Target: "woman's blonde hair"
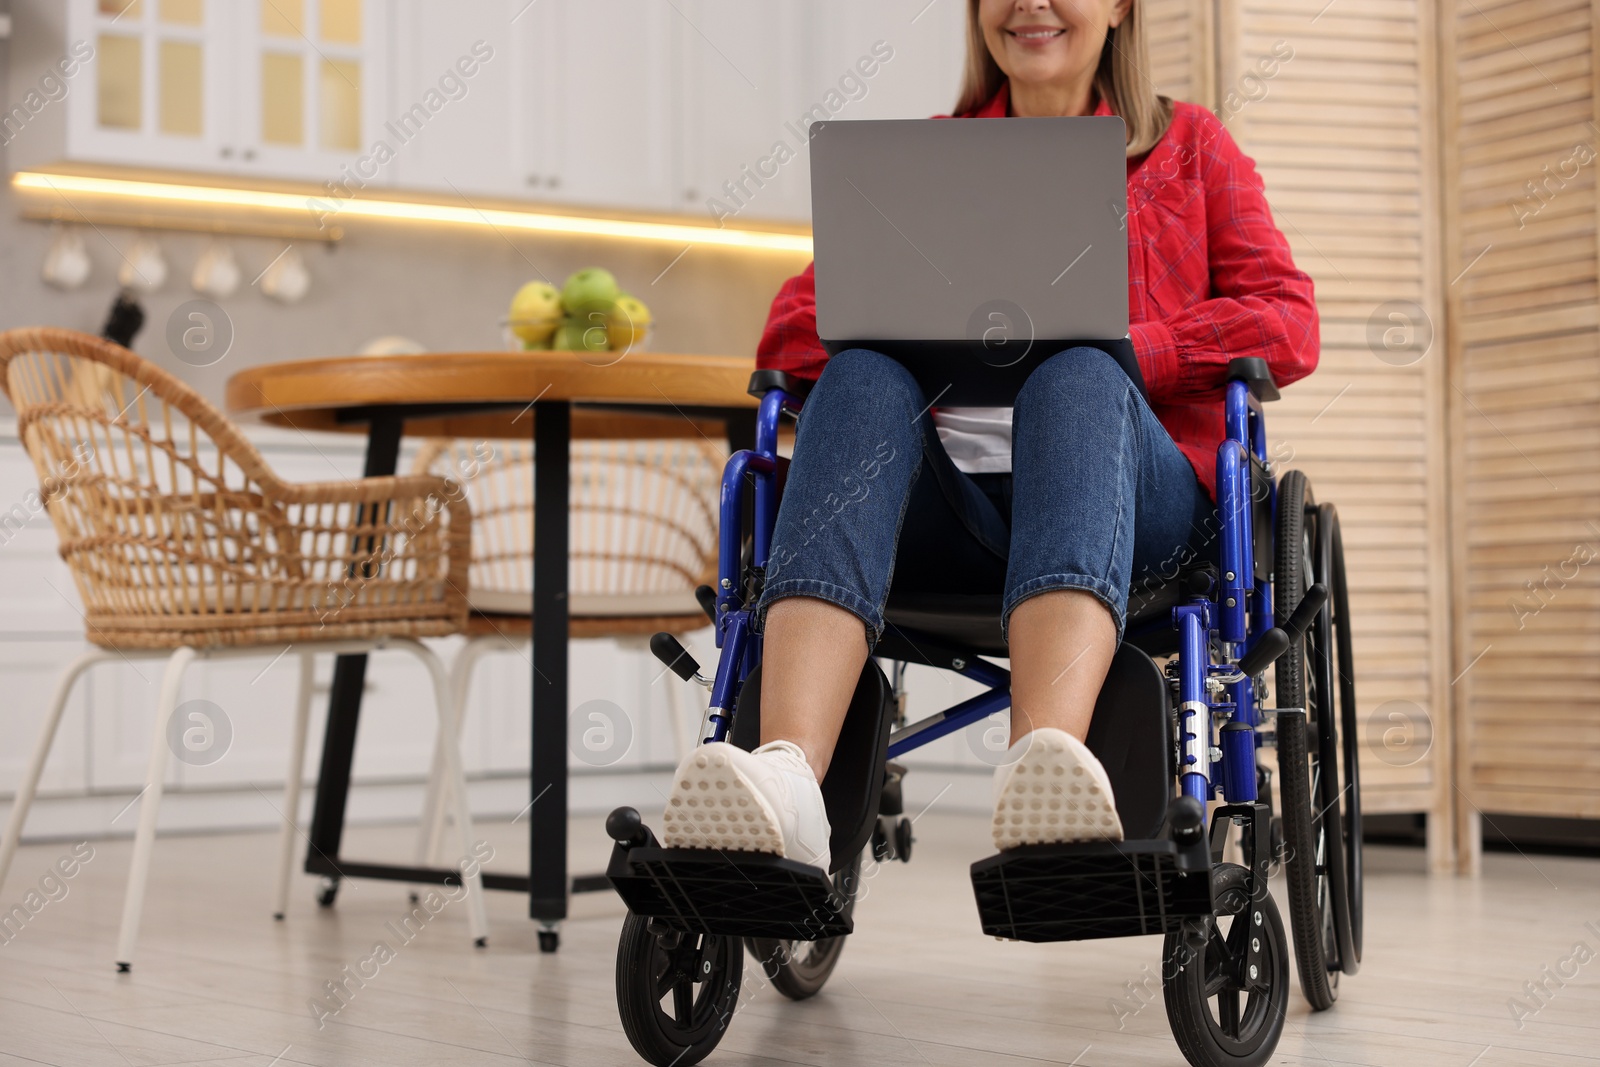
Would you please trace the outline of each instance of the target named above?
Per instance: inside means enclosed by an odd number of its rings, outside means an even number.
[[[1172,99],[1158,94],[1149,72],[1148,52],[1142,25],[1140,0],[1134,0],[1120,26],[1109,28],[1094,79],[1095,92],[1108,103],[1111,112],[1123,118],[1128,132],[1127,156],[1134,157],[1147,153],[1159,142],[1169,126],[1173,112]],[[967,57],[961,92],[954,115],[972,114],[993,98],[1007,78],[989,51],[979,19],[979,0],[968,0]]]

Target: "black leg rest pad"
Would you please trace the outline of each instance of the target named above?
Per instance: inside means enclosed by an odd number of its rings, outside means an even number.
[[[1049,942],[1166,933],[1178,929],[1184,919],[1213,914],[1209,848],[1203,837],[1184,847],[1166,839],[1023,846],[973,863],[971,875],[982,928],[986,934],[1020,941]]]
[[[630,848],[617,844],[606,874],[632,913],[658,919],[671,929],[743,937],[810,940],[852,933],[853,894],[840,893],[818,867],[766,854],[696,849],[668,849],[647,845]]]

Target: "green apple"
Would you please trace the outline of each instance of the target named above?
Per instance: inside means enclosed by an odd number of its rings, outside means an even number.
[[[606,321],[606,329],[609,346],[612,350],[626,351],[642,343],[652,322],[650,310],[643,302],[626,293],[619,295]]]
[[[580,318],[569,318],[563,321],[554,334],[553,348],[557,350],[570,351],[599,351],[607,348],[607,336],[603,321],[595,311],[590,315],[596,317],[596,321],[586,321]]]
[[[522,286],[513,297],[508,316],[511,331],[528,347],[547,347],[562,317],[560,291],[548,282],[532,281]]]
[[[581,317],[593,312],[609,313],[621,290],[615,278],[609,271],[602,268],[592,267],[575,272],[566,281],[561,292],[561,301],[567,315]]]
[[[583,323],[568,319],[563,321],[553,335],[552,348],[559,351],[574,351],[583,349]]]

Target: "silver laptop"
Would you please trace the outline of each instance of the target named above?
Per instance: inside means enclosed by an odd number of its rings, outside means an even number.
[[[1085,344],[1110,352],[1143,390],[1128,335],[1125,125],[1118,116],[992,120],[911,120],[817,121],[810,140],[818,332],[830,354],[851,347],[870,347],[903,361],[931,395],[945,388],[962,404],[1009,404],[1036,363],[1068,347]]]

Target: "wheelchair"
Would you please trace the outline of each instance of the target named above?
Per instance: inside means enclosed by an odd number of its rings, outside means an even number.
[[[1334,1004],[1340,976],[1358,972],[1362,946],[1361,818],[1349,605],[1338,514],[1331,503],[1317,503],[1302,471],[1276,476],[1267,457],[1263,404],[1279,394],[1263,359],[1231,361],[1225,391],[1225,437],[1217,453],[1218,519],[1214,559],[1196,560],[1133,587],[1124,636],[1099,697],[1086,743],[1108,770],[1126,840],[1021,846],[973,863],[970,874],[981,929],[998,938],[1042,943],[1163,933],[1163,995],[1171,1030],[1185,1058],[1197,1067],[1247,1067],[1268,1062],[1281,1036],[1289,994],[1291,934],[1302,993],[1315,1011]],[[780,993],[801,1000],[823,988],[851,931],[864,851],[879,863],[910,858],[912,838],[902,799],[905,770],[894,758],[1010,706],[998,596],[890,595],[886,630],[858,682],[823,792],[831,825],[831,872],[771,855],[663,848],[634,808],[617,808],[605,822],[613,844],[607,875],[628,907],[616,960],[616,990],[623,1027],[637,1053],[659,1067],[697,1063],[718,1044],[737,1007],[747,950]],[[702,741],[728,741],[750,750],[759,743],[761,638],[750,630],[751,610],[761,593],[786,461],[776,451],[780,418],[800,412],[805,384],[776,371],[757,371],[750,392],[760,398],[754,449],[733,453],[722,477],[718,587],[699,590],[721,653],[709,679],[671,635],[656,634],[651,649],[678,677],[711,690]],[[911,724],[896,693],[907,662],[954,671],[987,686],[987,691]],[[1282,871],[1291,932],[1286,934],[1268,879]],[[1266,668],[1274,668],[1277,707],[1264,707]],[[1277,774],[1256,759],[1262,747],[1275,747]],[[1243,862],[1224,862],[1230,842]]]

